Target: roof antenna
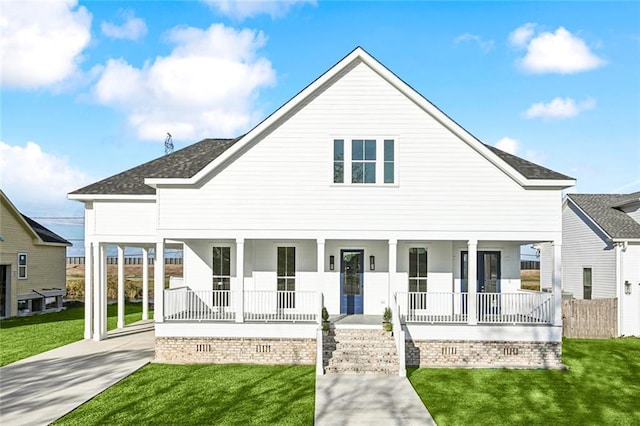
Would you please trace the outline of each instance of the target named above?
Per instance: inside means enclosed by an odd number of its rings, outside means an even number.
[[[167,131],[167,136],[164,142],[165,151],[165,155],[172,153],[174,151],[174,147],[172,139],[172,135],[168,132]]]

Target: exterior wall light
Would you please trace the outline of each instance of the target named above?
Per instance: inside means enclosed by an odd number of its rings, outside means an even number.
[[[375,256],[371,255],[369,258],[370,262],[370,270],[375,270]]]
[[[632,286],[630,281],[626,280],[624,284],[625,289],[625,293],[626,295],[630,295],[631,293],[631,288]]]
[[[332,272],[335,268],[335,259],[334,255],[330,255],[329,260],[329,267]]]

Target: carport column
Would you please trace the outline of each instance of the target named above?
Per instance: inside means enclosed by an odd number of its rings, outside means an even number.
[[[468,295],[467,305],[468,325],[477,325],[478,321],[477,316],[477,246],[477,240],[468,240],[468,254],[467,263],[468,267],[467,276],[467,297]]]
[[[553,296],[553,326],[562,326],[562,284],[561,277],[562,279],[561,258],[561,243],[557,241],[552,242],[553,260],[552,282]]]
[[[119,245],[117,247],[117,294],[118,299],[117,302],[117,328],[124,328],[124,262],[124,250],[123,246]]]
[[[164,268],[164,246],[165,248],[164,240],[163,240],[156,243],[155,251],[154,272],[154,321],[159,323],[164,322],[164,277],[165,273]]]
[[[93,275],[92,262],[93,252],[92,254],[93,246],[91,242],[85,242],[85,299],[85,318],[84,339],[91,339],[93,335],[93,315],[94,309],[93,302],[93,281],[94,283]]]
[[[143,246],[142,251],[143,260],[142,258],[142,279],[143,293],[142,320],[149,320],[149,300],[148,295],[149,291],[148,262],[148,248]]]
[[[388,255],[389,259],[388,266],[389,271],[388,276],[388,301],[387,306],[390,306],[394,299],[393,300],[394,293],[398,290],[395,286],[395,279],[397,271],[397,240],[391,240],[391,238],[388,242]],[[393,307],[394,310],[397,307]]]
[[[244,322],[244,239],[239,237],[236,241],[236,272],[237,288],[236,292],[237,296],[237,307],[235,320],[240,323]]]

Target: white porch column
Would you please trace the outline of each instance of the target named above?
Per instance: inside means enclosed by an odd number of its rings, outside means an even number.
[[[148,248],[144,247],[142,250],[142,254],[143,258],[142,263],[142,279],[143,293],[142,320],[149,320],[149,300],[148,295],[149,291],[148,262]]]
[[[467,276],[467,286],[468,296],[467,307],[468,325],[477,325],[478,321],[477,314],[477,246],[477,240],[468,240],[468,254],[467,263],[468,267]]]
[[[119,329],[124,328],[124,310],[125,306],[124,299],[124,247],[118,244],[117,249],[117,297],[117,328]]]
[[[323,278],[325,270],[325,239],[317,239],[317,270],[318,274],[317,289],[321,293],[323,289]]]
[[[237,297],[237,307],[235,320],[240,323],[244,322],[244,239],[239,237],[236,241],[236,273],[237,287],[236,291]]]
[[[154,272],[154,321],[159,323],[164,322],[164,274],[165,276],[164,267],[164,246],[165,248],[164,240],[163,240],[156,243],[155,251]]]
[[[93,340],[99,341],[105,338],[107,330],[106,323],[107,312],[106,311],[107,300],[106,277],[106,246],[102,243],[94,243],[93,248],[93,279],[94,291],[93,298],[94,302],[93,313],[94,322],[93,333]]]
[[[388,285],[388,301],[387,306],[390,306],[393,300],[393,295],[398,290],[396,287],[395,278],[397,271],[397,240],[391,240],[391,238],[388,242],[388,258],[389,262]]]
[[[553,257],[552,284],[553,294],[553,304],[554,308],[553,313],[553,326],[563,326],[562,317],[562,280],[561,257],[561,242],[555,241],[552,243]]]
[[[84,339],[91,339],[93,335],[93,324],[94,300],[93,281],[94,283],[93,274],[93,264],[92,260],[93,256],[93,246],[91,242],[85,242],[85,305],[84,303],[85,310]]]

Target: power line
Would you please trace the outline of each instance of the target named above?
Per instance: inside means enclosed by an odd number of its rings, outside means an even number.
[[[48,216],[30,216],[31,219],[48,220],[60,219],[63,220],[77,220],[84,219],[84,217],[83,216],[75,217],[67,216],[69,217]]]

